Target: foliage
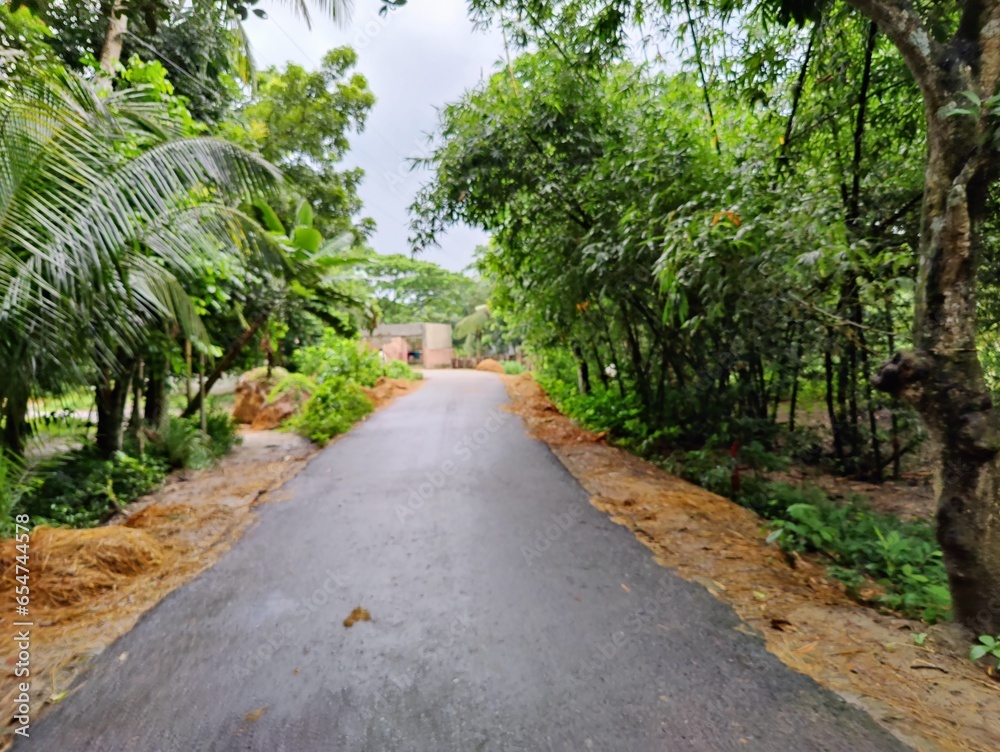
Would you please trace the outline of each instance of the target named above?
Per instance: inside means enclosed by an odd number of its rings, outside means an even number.
[[[348,431],[355,423],[363,418],[373,410],[372,404],[359,386],[342,375],[329,374],[318,386],[312,397],[300,412],[292,418],[290,425],[318,444],[325,445],[334,437]]]
[[[510,375],[518,375],[525,372],[525,367],[520,363],[516,361],[504,361],[502,364],[505,374]]]
[[[259,73],[256,92],[234,117],[221,125],[221,132],[227,137],[249,148],[256,148],[264,158],[281,167],[293,189],[284,194],[276,207],[278,215],[286,226],[290,225],[301,196],[309,203],[316,217],[316,228],[324,237],[333,237],[350,229],[364,236],[373,228],[368,220],[356,225],[351,218],[362,209],[356,191],[362,176],[361,170],[339,170],[338,166],[349,146],[349,133],[362,131],[369,111],[376,102],[363,75],[352,72],[358,56],[351,48],[343,47],[327,52],[318,71],[310,71],[290,62],[283,71],[272,67]]]
[[[218,459],[226,455],[236,446],[243,443],[238,431],[238,426],[227,411],[221,410],[208,410],[206,414],[206,424],[205,433],[208,439],[208,450],[213,459]]]
[[[406,363],[399,360],[391,359],[386,361],[383,367],[383,375],[391,379],[399,379],[411,381],[423,380],[423,374],[413,369]]]
[[[164,430],[156,436],[151,448],[153,452],[163,458],[167,465],[172,468],[205,469],[211,464],[213,453],[209,436],[201,430],[195,418],[177,418],[171,417]]]
[[[296,355],[296,365],[299,371],[312,377],[319,386],[329,380],[342,378],[363,386],[372,387],[382,373],[382,366],[379,355],[359,340],[344,338],[331,331],[326,331],[321,343],[315,346],[303,348]]]
[[[316,392],[316,382],[310,377],[301,373],[290,373],[277,383],[268,395],[267,402],[271,403],[288,396],[298,408]]]
[[[1000,660],[1000,636],[995,637],[987,635],[983,635],[978,638],[979,644],[972,647],[970,651],[970,659],[973,661],[978,661],[987,656],[991,656]]]
[[[436,264],[411,258],[404,255],[386,255],[372,254],[364,265],[364,277],[372,289],[373,297],[386,323],[410,323],[414,322],[455,323],[471,309],[485,300],[486,293],[481,282],[463,274],[451,272]]]
[[[950,617],[951,603],[941,549],[935,539],[933,527],[924,521],[902,522],[893,516],[874,513],[860,499],[844,505],[834,503],[815,489],[802,490],[770,483],[765,489],[771,496],[765,504],[769,517],[775,520],[770,540],[779,542],[786,550],[820,552],[831,560],[830,572],[857,591],[867,577],[876,581],[886,591],[876,599],[881,605],[910,617],[933,623]]]
[[[102,459],[91,446],[45,461],[33,470],[29,490],[22,495],[17,507],[18,512],[30,515],[32,525],[47,525],[74,527],[93,527],[104,521],[112,514],[159,485],[166,476],[166,467],[159,459],[152,457],[136,458],[120,452],[110,459]]]

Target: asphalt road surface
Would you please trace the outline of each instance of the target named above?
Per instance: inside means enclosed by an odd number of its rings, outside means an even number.
[[[214,567],[168,597],[92,664],[77,682],[78,689],[38,723],[16,752],[176,752],[253,750],[262,752],[699,751],[814,752],[906,749],[866,716],[768,654],[759,640],[738,630],[738,618],[705,591],[653,563],[647,549],[589,505],[587,495],[544,445],[529,437],[519,419],[499,409],[507,400],[501,380],[490,373],[434,372],[423,389],[385,409],[325,450],[285,488],[291,499],[264,505],[259,524]],[[343,620],[358,606],[369,610],[371,618],[346,629]]]

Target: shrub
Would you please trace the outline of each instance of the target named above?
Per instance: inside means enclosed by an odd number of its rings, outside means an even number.
[[[818,552],[829,560],[831,574],[846,583],[850,590],[857,590],[866,577],[876,581],[885,591],[876,600],[883,606],[912,618],[919,618],[933,623],[950,617],[951,603],[943,557],[930,524],[924,521],[904,522],[893,516],[875,513],[863,499],[855,499],[846,504],[837,504],[818,489],[801,489],[783,484],[768,484],[772,501],[765,511],[774,519],[770,541],[777,541],[785,550]]]
[[[525,367],[520,363],[516,361],[506,361],[502,363],[504,369],[504,373],[508,375],[518,375],[526,371]]]
[[[373,410],[372,404],[360,387],[342,377],[334,377],[326,380],[319,385],[315,393],[300,413],[292,418],[291,425],[312,440],[321,445],[325,445],[332,438],[349,430],[353,424],[360,420]]]
[[[221,410],[212,410],[206,414],[206,432],[208,439],[208,449],[213,458],[217,459],[226,455],[236,446],[242,442],[236,423],[228,413]]]
[[[189,419],[172,417],[163,431],[157,435],[152,445],[152,451],[164,459],[171,468],[204,469],[212,463],[213,453],[209,436],[200,430],[199,418],[195,416]]]
[[[414,370],[405,362],[393,359],[388,361],[384,364],[383,371],[385,376],[392,379],[400,379],[413,381],[423,379],[423,374]]]
[[[23,492],[16,509],[31,516],[33,525],[44,524],[74,527],[92,527],[99,524],[115,511],[154,489],[166,477],[166,468],[163,462],[154,457],[136,458],[119,451],[112,460],[101,460],[92,448],[86,447],[42,463],[34,470],[29,488]]]
[[[297,353],[294,359],[300,372],[312,377],[319,386],[330,379],[343,378],[366,387],[372,387],[383,373],[380,356],[359,340],[341,337],[331,330],[324,332],[322,342],[318,345],[304,348]]]

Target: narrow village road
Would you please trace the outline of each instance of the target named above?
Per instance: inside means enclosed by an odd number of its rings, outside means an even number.
[[[281,492],[287,499],[262,506],[259,524],[213,568],[163,601],[81,675],[75,690],[14,747],[19,752],[179,752],[252,750],[262,752],[541,752],[547,751],[699,752],[860,752],[905,749],[870,719],[767,654],[761,641],[741,631],[736,616],[705,591],[656,565],[643,545],[588,504],[587,496],[544,445],[530,439],[518,418],[502,411],[506,391],[496,375],[464,371],[432,373],[425,388],[387,408],[324,451]],[[346,628],[344,621],[356,606],[369,610],[371,619]]]

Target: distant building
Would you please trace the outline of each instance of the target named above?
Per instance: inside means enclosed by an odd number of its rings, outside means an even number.
[[[428,368],[451,368],[454,355],[452,344],[452,328],[450,324],[415,323],[411,324],[381,324],[364,339],[374,348],[382,353],[386,358],[399,360]]]

